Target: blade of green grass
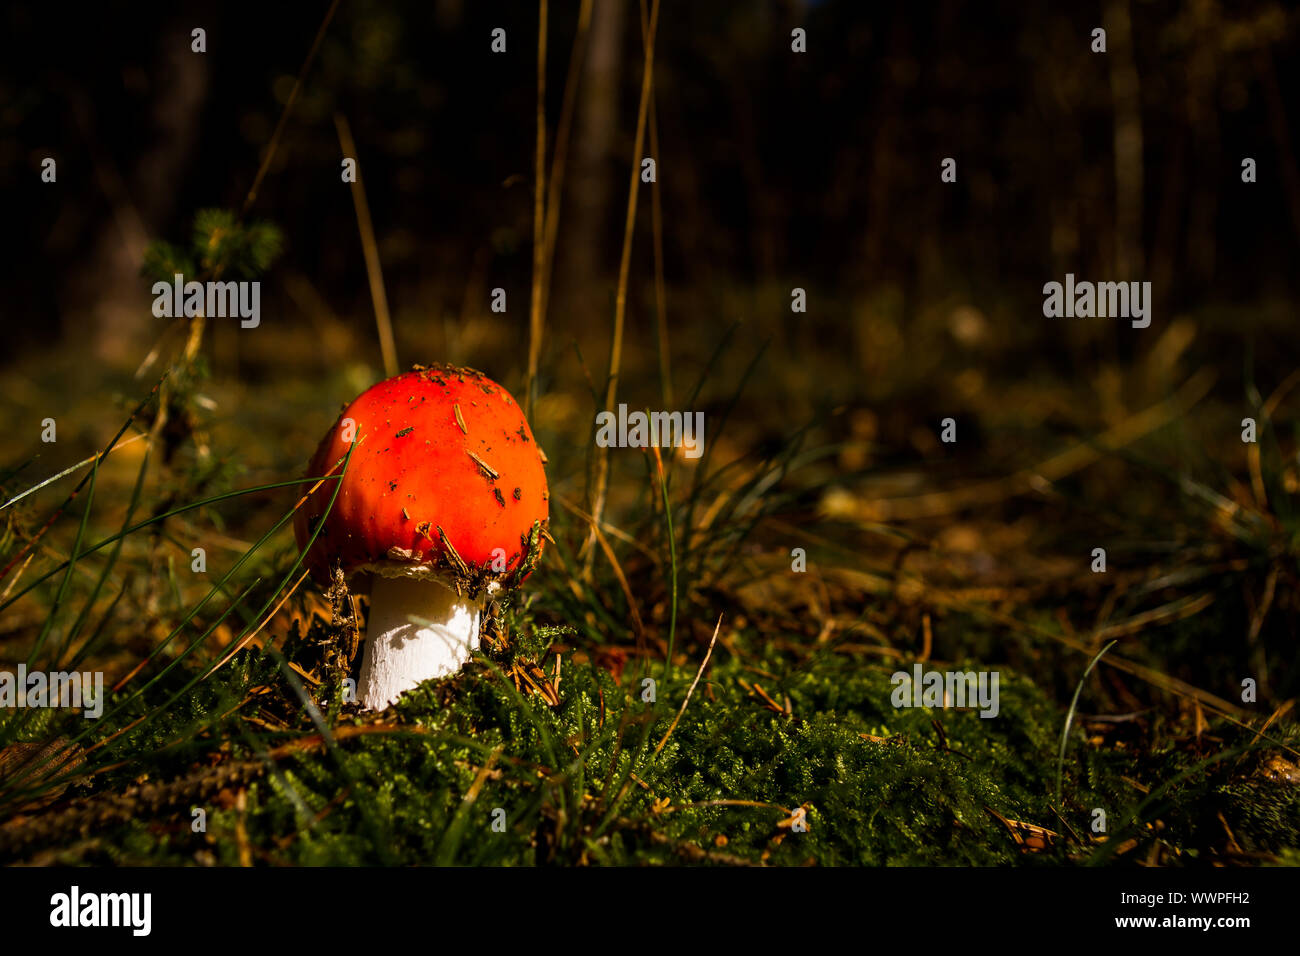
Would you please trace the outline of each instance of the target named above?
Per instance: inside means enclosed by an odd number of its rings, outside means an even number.
[[[1068,736],[1081,692],[1088,676],[1099,661],[1119,640],[1111,640],[1090,660],[1077,684],[1067,713],[1065,722],[1062,732],[1057,764],[1056,785],[1056,805],[1060,806],[1065,755],[1068,741]]]
[[[105,563],[95,584],[76,620],[65,638],[63,646],[70,650],[90,614],[101,591],[120,555],[124,539],[119,538]],[[149,449],[146,447],[123,523],[122,528],[128,527],[138,506],[142,492],[149,459]],[[55,667],[57,668],[61,653],[55,657]]]
[[[75,557],[68,562],[67,569],[44,624],[26,662],[29,669],[33,667],[53,626],[66,594],[76,563]],[[98,472],[98,458],[94,461],[89,479],[89,489],[82,516],[72,550],[74,556],[79,552],[93,505]]]
[[[328,475],[319,477],[308,477],[265,484],[220,494],[178,507],[140,522],[81,551],[68,561],[63,562],[34,580],[27,586],[0,605],[1,612],[42,583],[69,566],[70,561],[80,559],[98,551],[124,536],[177,515],[221,501],[259,492],[327,480],[340,480],[342,475]]]

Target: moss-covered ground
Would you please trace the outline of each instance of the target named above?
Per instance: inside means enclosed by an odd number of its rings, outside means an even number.
[[[1300,862],[1300,725],[1296,723],[1300,494],[1292,377],[1264,368],[1267,385],[1210,371],[1235,337],[1235,317],[1207,313],[1145,367],[1112,366],[1099,381],[1055,378],[1037,366],[1004,383],[939,375],[923,344],[944,338],[942,312],[906,330],[917,359],[878,368],[869,380],[813,342],[775,360],[754,330],[713,329],[709,352],[678,350],[678,404],[707,410],[705,456],[612,448],[608,506],[593,537],[588,502],[593,408],[580,353],[554,363],[530,417],[549,458],[552,536],[537,572],[489,620],[480,656],[452,679],[427,683],[382,714],[364,714],[342,699],[366,602],[307,579],[290,529],[304,463],[339,406],[377,379],[376,367],[354,357],[365,324],[325,329],[318,355],[293,364],[273,322],[238,361],[208,360],[203,330],[170,329],[147,376],[88,368],[70,351],[34,358],[5,384],[6,421],[58,420],[59,442],[16,456],[0,477],[0,667],[102,672],[108,701],[98,721],[71,710],[0,710],[0,861],[104,864],[400,864],[1241,865]],[[997,716],[958,706],[896,707],[894,673],[924,670],[997,673]],[[435,356],[519,380],[503,335],[472,351],[450,346]],[[657,406],[653,349],[625,359],[627,400]],[[1015,366],[1017,343],[990,338],[988,367]],[[939,422],[956,407],[962,431],[950,447],[938,440]],[[1259,421],[1259,442],[1241,442],[1245,411]],[[903,334],[887,313],[871,313],[865,325]]]

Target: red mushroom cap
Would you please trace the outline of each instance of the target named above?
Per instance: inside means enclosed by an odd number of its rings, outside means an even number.
[[[345,574],[382,570],[386,573],[443,573],[472,588],[517,571],[528,556],[530,536],[536,524],[549,518],[548,491],[542,456],[518,404],[506,390],[474,369],[436,366],[421,367],[378,383],[349,404],[321,442],[309,466],[309,475],[326,475],[349,451],[344,428],[349,419],[355,423],[354,449],[334,505],[306,560],[317,580],[328,581],[331,567],[340,564]],[[328,505],[336,482],[324,481],[295,515],[295,533],[301,549]]]

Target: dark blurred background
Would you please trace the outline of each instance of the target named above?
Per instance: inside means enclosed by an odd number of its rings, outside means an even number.
[[[715,428],[743,384],[715,463],[773,446],[821,409],[841,410],[822,437],[851,444],[835,462],[840,474],[923,459],[929,480],[1011,472],[1074,436],[1094,434],[1162,398],[1200,367],[1213,370],[1218,408],[1199,419],[1237,460],[1237,423],[1300,363],[1295,311],[1300,240],[1300,169],[1296,164],[1299,12],[1280,2],[923,3],[765,2],[663,4],[656,47],[653,100],[670,373],[679,406],[708,367],[699,402]],[[201,347],[214,449],[268,475],[300,467],[339,406],[384,374],[351,186],[341,183],[338,115],[351,125],[370,208],[401,363],[447,361],[478,366],[519,394],[525,386],[532,253],[537,21],[536,2],[343,0],[326,34],[248,217],[277,224],[287,245],[264,279],[260,328],[211,320]],[[0,409],[29,449],[44,415],[57,413],[82,450],[102,443],[185,342],[184,325],[153,318],[141,261],[151,239],[186,241],[197,209],[241,208],[328,4],[222,2],[68,11],[54,4],[11,4],[3,10],[6,53],[0,71],[0,159],[6,190]],[[595,0],[578,79],[534,424],[548,450],[582,452],[603,390],[643,66],[642,3]],[[652,187],[639,195],[619,401],[660,404]],[[1081,279],[1152,281],[1153,323],[1141,331],[1118,319],[1044,319],[1042,286],[1070,272]],[[581,7],[578,1],[550,3],[546,113],[549,166]],[[582,500],[585,453],[559,457],[553,480]],[[939,444],[938,422],[950,414],[963,422],[957,446]],[[1085,495],[1108,495],[1118,475],[1096,468]],[[58,160],[58,184],[39,181],[44,157]],[[193,27],[207,30],[207,53],[190,52]],[[807,290],[807,313],[790,311],[793,287]],[[940,182],[943,158],[957,160],[957,183]],[[507,312],[490,312],[491,290],[506,289]],[[807,53],[791,52],[791,30],[806,29]],[[495,27],[506,30],[507,52],[490,51]],[[1096,27],[1106,29],[1106,53],[1091,52]],[[879,493],[915,491],[915,474]],[[1256,161],[1256,183],[1241,181],[1245,157]]]
[[[1278,2],[927,3],[764,2],[664,4],[655,69],[669,323],[676,329],[716,328],[741,317],[802,355],[833,339],[835,356],[869,372],[899,347],[889,329],[872,331],[863,310],[908,324],[927,309],[970,303],[979,315],[961,327],[969,339],[991,321],[1011,346],[1068,366],[1069,353],[1034,348],[1062,331],[1040,316],[1042,283],[1055,277],[1151,279],[1157,322],[1145,337],[1112,321],[1083,331],[1092,348],[1141,349],[1180,309],[1295,299],[1300,227],[1300,171],[1295,160],[1297,11]],[[109,8],[13,3],[2,12],[6,49],[0,82],[0,161],[5,181],[4,360],[70,342],[84,355],[134,366],[157,331],[139,264],[149,238],[185,236],[195,208],[240,206],[327,3],[210,2]],[[279,223],[289,246],[265,286],[266,331],[307,328],[327,309],[370,348],[377,348],[354,209],[340,178],[335,111],[349,119],[357,143],[400,343],[472,360],[463,322],[486,311],[490,288],[507,288],[511,306],[492,336],[525,333],[530,272],[537,6],[529,2],[345,0],[332,24],[251,215]],[[560,227],[548,353],[593,330],[608,335],[642,62],[639,4],[597,0],[584,67]],[[548,112],[554,135],[579,5],[551,3]],[[649,214],[639,216],[633,287],[649,280]],[[633,294],[630,340],[640,341],[649,297]],[[809,289],[809,313],[790,315],[789,288]],[[58,185],[39,182],[41,159],[58,160]],[[941,158],[958,160],[957,184],[939,182]],[[207,29],[207,54],[190,53],[190,29]],[[507,54],[489,52],[491,28],[507,30]],[[791,53],[790,30],[807,28],[808,53]],[[1105,26],[1109,52],[1092,54],[1090,31]],[[1241,183],[1241,159],[1257,160],[1258,183]],[[250,336],[237,336],[229,349],[253,349]]]
[[[1205,564],[1222,598],[1201,633],[1168,652],[1182,677],[1219,687],[1229,668],[1200,667],[1223,633],[1247,631],[1280,596],[1258,643],[1293,661],[1300,605],[1269,571],[1276,554],[1300,552],[1296,305],[1300,238],[1298,10],[1276,0],[1105,0],[1088,3],[675,2],[663,4],[655,53],[654,117],[669,376],[682,410],[699,376],[713,467],[770,453],[810,419],[809,445],[829,450],[762,488],[789,519],[760,542],[784,575],[793,533],[816,528],[863,554],[882,548],[876,502],[1026,473],[1074,444],[1119,427],[1134,448],[1035,484],[924,512],[921,533],[954,558],[952,581],[993,590],[1030,581],[1033,600],[1078,601],[1075,617],[1097,622],[1172,598],[1161,562],[1240,553],[1241,509],[1258,511],[1244,564]],[[165,504],[213,489],[297,476],[340,406],[385,374],[351,187],[340,181],[339,115],[353,130],[402,365],[440,360],[477,366],[521,396],[526,383],[532,248],[538,4],[534,2],[342,0],[248,215],[277,225],[287,245],[264,277],[260,327],[210,320],[183,401],[176,399],[177,460],[158,473]],[[186,241],[198,209],[242,207],[328,4],[314,3],[135,3],[129,9],[12,3],[0,15],[0,160],[6,245],[1,286],[0,417],[11,430],[10,461],[43,453],[35,480],[100,448],[186,344],[184,324],[153,318],[142,263],[150,240]],[[603,397],[643,64],[642,3],[595,0],[580,71],[533,421],[557,503],[585,503],[593,417]],[[645,184],[638,199],[618,400],[661,408],[653,189]],[[1149,329],[1118,319],[1045,319],[1042,286],[1069,273],[1087,281],[1151,281],[1155,300]],[[550,2],[547,164],[565,91],[580,2]],[[613,455],[609,520],[649,515],[658,501],[645,454]],[[287,491],[231,516],[229,551],[237,553],[283,513]],[[113,455],[101,478],[126,501],[142,442]],[[1128,576],[1112,596],[1083,558],[1100,541]],[[1189,380],[1205,383],[1187,407],[1139,419]],[[1243,417],[1259,418],[1264,437],[1254,450],[1240,440]],[[39,444],[40,421],[59,418],[59,445]],[[801,591],[784,603],[815,621],[814,600]],[[44,157],[58,160],[58,184],[39,181]],[[945,417],[960,423],[956,445],[938,439]],[[191,53],[192,28],[207,30],[207,53]],[[790,311],[794,287],[807,290],[807,313]],[[792,29],[806,29],[807,53],[791,52]],[[506,30],[507,52],[491,53],[491,30]],[[496,287],[509,296],[504,315],[488,308]],[[957,182],[940,181],[944,158],[957,160]],[[1106,29],[1106,53],[1091,52],[1095,28]],[[1255,160],[1257,182],[1242,182],[1244,158]]]

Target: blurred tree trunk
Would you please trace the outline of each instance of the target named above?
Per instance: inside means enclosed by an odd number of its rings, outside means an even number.
[[[565,199],[572,207],[565,217],[566,225],[556,244],[561,265],[562,297],[581,325],[603,311],[606,299],[589,293],[607,274],[611,260],[606,249],[607,224],[612,188],[610,162],[611,146],[618,122],[626,4],[617,0],[598,0],[593,9],[587,58],[580,86],[576,128],[566,180],[576,187],[565,191]]]
[[[1188,254],[1191,273],[1197,278],[1197,292],[1205,290],[1213,281],[1216,265],[1217,246],[1215,232],[1217,212],[1220,143],[1218,112],[1216,100],[1219,44],[1223,25],[1211,0],[1192,0],[1190,10],[1193,32],[1188,68],[1187,119],[1193,141],[1197,167],[1193,180],[1187,229]]]
[[[114,164],[96,129],[93,91],[76,90],[72,95],[72,111],[88,147],[98,186],[114,212],[101,227],[88,260],[68,284],[60,304],[73,340],[90,350],[96,360],[118,365],[139,362],[141,345],[164,329],[151,314],[149,284],[140,274],[146,244],[164,227],[171,213],[184,169],[197,138],[200,108],[208,87],[206,57],[191,53],[188,27],[164,32],[154,76],[153,141],[139,152],[133,167],[125,177]]]
[[[435,0],[435,20],[441,29],[452,30],[459,26],[463,18],[463,0]]]
[[[1122,281],[1138,280],[1144,272],[1143,236],[1143,135],[1139,78],[1134,59],[1129,0],[1109,0],[1105,15],[1108,43],[1111,91],[1114,117],[1113,122],[1115,188],[1115,279]]]
[[[1288,206],[1297,237],[1300,238],[1300,177],[1297,173],[1297,164],[1288,129],[1285,101],[1276,76],[1271,52],[1268,45],[1262,45],[1256,56],[1256,67],[1262,83],[1271,131],[1276,142],[1279,159],[1278,177],[1287,198]]]
[[[877,71],[879,90],[873,111],[875,134],[871,150],[871,163],[867,183],[867,211],[866,230],[862,250],[863,276],[868,287],[878,281],[884,271],[883,255],[886,241],[893,239],[889,221],[891,209],[890,199],[894,184],[896,141],[900,125],[903,93],[899,79],[899,64],[905,56],[907,39],[902,14],[893,11],[887,49]]]

